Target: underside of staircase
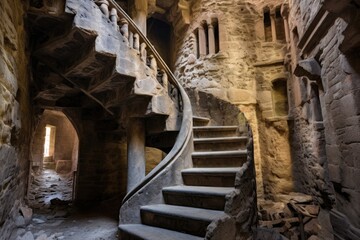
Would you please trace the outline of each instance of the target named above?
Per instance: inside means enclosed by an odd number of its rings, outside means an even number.
[[[202,117],[192,117],[191,103],[186,93],[149,41],[114,0],[109,0],[110,5],[103,5],[104,1],[82,0],[43,1],[51,5],[30,6],[29,17],[31,38],[32,60],[34,80],[32,84],[35,105],[41,109],[59,110],[65,112],[70,110],[83,122],[90,120],[95,122],[97,133],[109,133],[113,136],[130,130],[134,119],[141,119],[146,140],[144,145],[160,149],[167,153],[166,157],[147,175],[130,189],[124,199],[120,212],[120,222],[119,226],[121,239],[235,239],[248,239],[256,217],[256,197],[251,132],[240,135],[239,126],[209,125],[209,119]],[[82,156],[89,156],[91,149]]]

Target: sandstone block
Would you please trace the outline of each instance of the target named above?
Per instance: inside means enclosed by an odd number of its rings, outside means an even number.
[[[58,160],[56,161],[56,165],[55,169],[57,173],[69,173],[71,170],[72,165],[72,161],[70,160]]]
[[[256,99],[252,91],[242,89],[234,88],[230,88],[227,90],[227,94],[230,101],[234,103],[251,104],[256,104]]]

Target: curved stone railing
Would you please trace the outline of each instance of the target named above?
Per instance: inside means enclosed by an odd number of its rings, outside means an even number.
[[[146,175],[145,179],[129,192],[125,197],[123,201],[123,205],[125,203],[133,196],[137,193],[142,192],[157,176],[165,174],[170,165],[174,163],[178,159],[182,159],[186,158],[185,155],[189,155],[188,149],[191,144],[192,134],[192,113],[190,101],[186,93],[171,71],[151,43],[136,25],[135,23],[117,3],[113,0],[95,0],[100,9],[109,19],[113,24],[115,30],[120,32],[124,38],[122,39],[129,44],[128,45],[139,53],[141,60],[153,70],[158,80],[168,94],[178,106],[178,110],[182,115],[182,120],[180,130],[175,143],[172,149],[167,155],[150,173]]]

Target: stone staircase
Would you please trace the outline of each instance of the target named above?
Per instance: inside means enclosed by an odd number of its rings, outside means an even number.
[[[193,120],[190,101],[186,93],[149,41],[114,0],[103,1],[81,0],[62,0],[60,1],[44,1],[45,4],[65,5],[65,9],[49,6],[31,10],[29,15],[31,32],[37,41],[31,44],[33,49],[33,64],[35,72],[34,100],[39,108],[62,110],[71,109],[79,112],[80,120],[95,122],[96,127],[95,131],[115,133],[131,129],[128,125],[134,118],[144,120],[146,145],[161,149],[167,153],[166,157],[147,175],[130,189],[124,199],[120,212],[120,230],[122,239],[214,239],[235,239],[235,234],[251,232],[249,226],[253,226],[254,204],[256,197],[252,151],[247,150],[253,144],[247,144],[248,138],[239,134],[237,126],[208,126],[209,119],[198,117]],[[84,156],[89,156],[86,151]]]
[[[43,167],[44,169],[48,169],[55,170],[56,166],[56,164],[54,160],[53,156],[49,156],[51,157],[44,157],[43,162]]]
[[[111,8],[111,13],[105,11],[92,0],[66,0],[59,10],[43,7],[41,9],[31,8],[29,15],[32,31],[38,41],[33,43],[33,55],[36,72],[36,80],[39,84],[35,92],[34,100],[39,107],[49,109],[77,108],[88,112],[97,118],[99,129],[115,132],[121,128],[126,128],[129,121],[133,118],[146,118],[146,122],[157,123],[157,130],[151,131],[152,135],[168,132],[178,132],[180,128],[182,104],[179,90],[169,75],[162,62],[159,62],[138,33],[131,31],[129,24],[125,19],[120,23],[116,8]]]
[[[248,136],[239,136],[238,130],[238,126],[206,126],[210,119],[195,117],[193,130],[194,138],[194,151],[192,155],[193,167],[182,170],[181,173],[183,181],[183,185],[172,186],[163,188],[162,192],[164,203],[151,205],[142,206],[140,210],[141,214],[141,224],[122,224],[119,226],[121,234],[121,239],[142,239],[146,240],[159,239],[174,239],[178,240],[193,239],[203,239],[206,235],[208,226],[213,222],[227,215],[224,211],[228,195],[235,191],[235,182],[236,174],[240,171],[240,167],[247,161],[247,155],[246,144],[248,140]]]

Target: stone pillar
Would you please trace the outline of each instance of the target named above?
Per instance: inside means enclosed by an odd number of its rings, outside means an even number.
[[[198,29],[199,33],[198,31],[199,37],[199,52],[200,56],[205,56],[207,54],[206,51],[206,40],[207,42],[205,31],[202,25],[200,25]]]
[[[130,119],[128,126],[127,139],[128,170],[127,183],[127,192],[131,191],[133,188],[145,178],[145,169],[146,165],[145,160],[145,125],[143,119],[139,118]]]
[[[214,27],[211,23],[209,24],[208,25],[208,36],[209,50],[209,54],[215,54],[215,40]]]
[[[276,28],[275,13],[271,13],[270,17],[271,23],[272,38],[273,42],[277,41]]]
[[[286,42],[288,45],[290,42],[289,27],[288,19],[285,17],[283,18],[284,22],[284,27]]]
[[[146,36],[147,30],[147,23],[148,5],[148,1],[146,0],[134,0],[134,3],[132,13],[132,17],[134,21],[145,36]]]
[[[289,11],[288,6],[287,4],[283,4],[281,8],[281,14],[283,18],[284,22],[284,27],[286,42],[288,45],[290,42],[290,33],[288,19]]]

